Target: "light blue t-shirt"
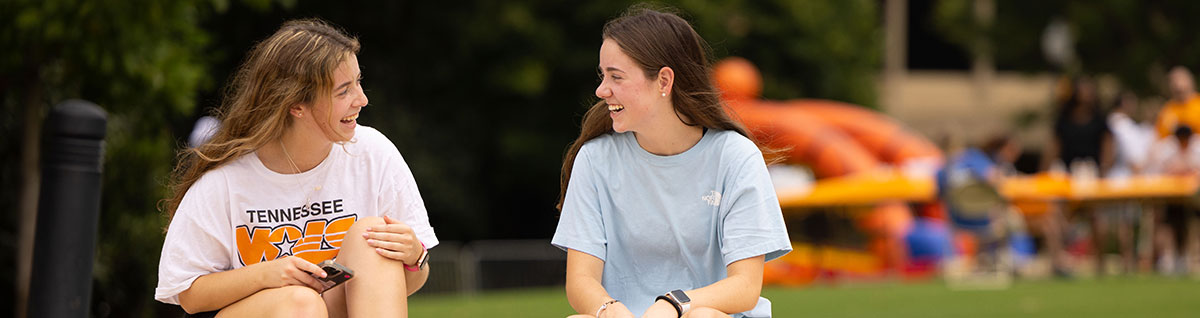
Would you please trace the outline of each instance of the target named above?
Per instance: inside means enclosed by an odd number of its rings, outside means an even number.
[[[638,317],[655,301],[655,297],[676,289],[689,290],[707,286],[727,277],[726,266],[736,261],[762,255],[769,261],[785,254],[791,250],[779,203],[761,153],[752,141],[735,132],[709,129],[695,146],[677,155],[661,156],[650,153],[640,147],[632,133],[611,133],[586,142],[575,159],[560,219],[552,243],[559,248],[575,250],[592,255],[604,261],[602,284],[610,296],[619,300]],[[765,317],[770,315],[770,303],[761,297],[757,306],[748,316]]]

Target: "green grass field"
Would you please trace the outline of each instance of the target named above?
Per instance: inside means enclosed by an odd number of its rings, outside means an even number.
[[[1077,317],[1200,317],[1200,280],[1153,277],[1122,277],[1091,280],[1073,280],[1019,281],[1006,290],[980,291],[952,291],[939,281],[915,283],[859,283],[830,286],[825,285],[802,288],[767,287],[762,294],[772,300],[775,317]],[[419,295],[410,300],[411,317],[564,317],[572,312],[561,288],[482,292],[476,296],[440,295]]]

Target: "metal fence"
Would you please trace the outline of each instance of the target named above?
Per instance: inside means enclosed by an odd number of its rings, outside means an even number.
[[[430,277],[420,293],[458,293],[469,294],[483,290],[513,288],[560,286],[565,283],[566,253],[550,244],[548,240],[482,240],[463,243],[454,241],[442,242],[436,247],[430,250],[430,260],[431,270]]]

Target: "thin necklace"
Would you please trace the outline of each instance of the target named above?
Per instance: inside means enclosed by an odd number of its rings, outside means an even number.
[[[301,172],[297,165],[294,162],[287,150],[285,145],[282,141],[282,138],[280,138],[279,143],[286,157],[295,170],[297,174],[300,174]]]
[[[281,138],[279,141],[279,143],[286,157],[295,170],[297,174],[303,173],[294,162],[292,158],[286,148]],[[311,196],[311,192],[305,191],[306,198],[301,206],[302,208],[306,206],[310,203]],[[302,192],[305,187],[297,180],[297,188],[302,189]],[[319,186],[315,186],[313,191],[318,191],[322,188]]]

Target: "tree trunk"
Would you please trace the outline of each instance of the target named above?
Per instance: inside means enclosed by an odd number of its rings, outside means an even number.
[[[38,71],[31,74],[31,80],[26,82],[25,99],[23,110],[22,121],[18,124],[23,126],[20,166],[21,182],[18,199],[20,217],[19,226],[17,268],[17,282],[16,317],[26,317],[26,312],[31,278],[32,260],[33,255],[41,172],[39,162],[41,145],[40,139],[45,107],[42,98],[42,93]]]

